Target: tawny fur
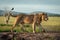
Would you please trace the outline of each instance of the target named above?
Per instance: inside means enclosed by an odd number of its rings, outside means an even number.
[[[47,14],[43,13],[40,13],[36,14],[31,14],[29,15],[25,14],[21,14],[17,16],[15,21],[11,30],[12,33],[13,31],[13,30],[17,24],[21,24],[22,26],[23,29],[25,27],[22,25],[27,24],[32,24],[33,33],[37,32],[36,31],[36,25],[38,25],[40,27],[42,20],[46,21],[48,20],[48,18]],[[47,20],[45,20],[45,19],[46,19]]]

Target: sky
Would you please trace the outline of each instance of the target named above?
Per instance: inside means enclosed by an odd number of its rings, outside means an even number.
[[[20,12],[31,13],[32,12],[39,11],[52,13],[56,13],[60,14],[60,0],[0,0],[0,10],[6,10],[4,9],[11,10],[11,8],[15,8],[14,9],[13,11]]]

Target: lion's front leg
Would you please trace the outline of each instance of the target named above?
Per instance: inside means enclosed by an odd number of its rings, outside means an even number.
[[[36,31],[35,23],[32,24],[33,33],[37,32]]]
[[[41,24],[38,25],[39,29],[43,30],[42,31],[42,32],[46,32],[44,28],[43,28]]]

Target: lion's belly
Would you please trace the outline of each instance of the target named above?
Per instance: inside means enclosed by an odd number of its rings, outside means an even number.
[[[27,18],[24,18],[24,23],[32,23],[33,21],[33,19],[29,17],[25,17]]]

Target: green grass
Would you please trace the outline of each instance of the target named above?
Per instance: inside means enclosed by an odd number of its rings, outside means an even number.
[[[60,17],[49,17],[49,19],[46,23],[46,21],[44,21],[41,23],[42,27],[46,29],[46,30],[53,31],[60,31]],[[5,23],[5,17],[0,17],[0,32],[4,32],[2,31],[6,32],[5,31],[7,32],[11,30],[9,29],[11,29],[13,24],[15,20],[14,16],[13,18],[12,16],[11,18],[8,25],[6,24]],[[32,27],[30,27],[31,25],[25,25],[26,31],[27,32],[32,32]],[[18,32],[22,32],[22,31],[19,25],[17,25],[14,29],[14,31]],[[41,31],[41,29],[38,29],[38,26],[36,29],[37,32]],[[28,27],[28,26],[29,26],[29,27]]]

